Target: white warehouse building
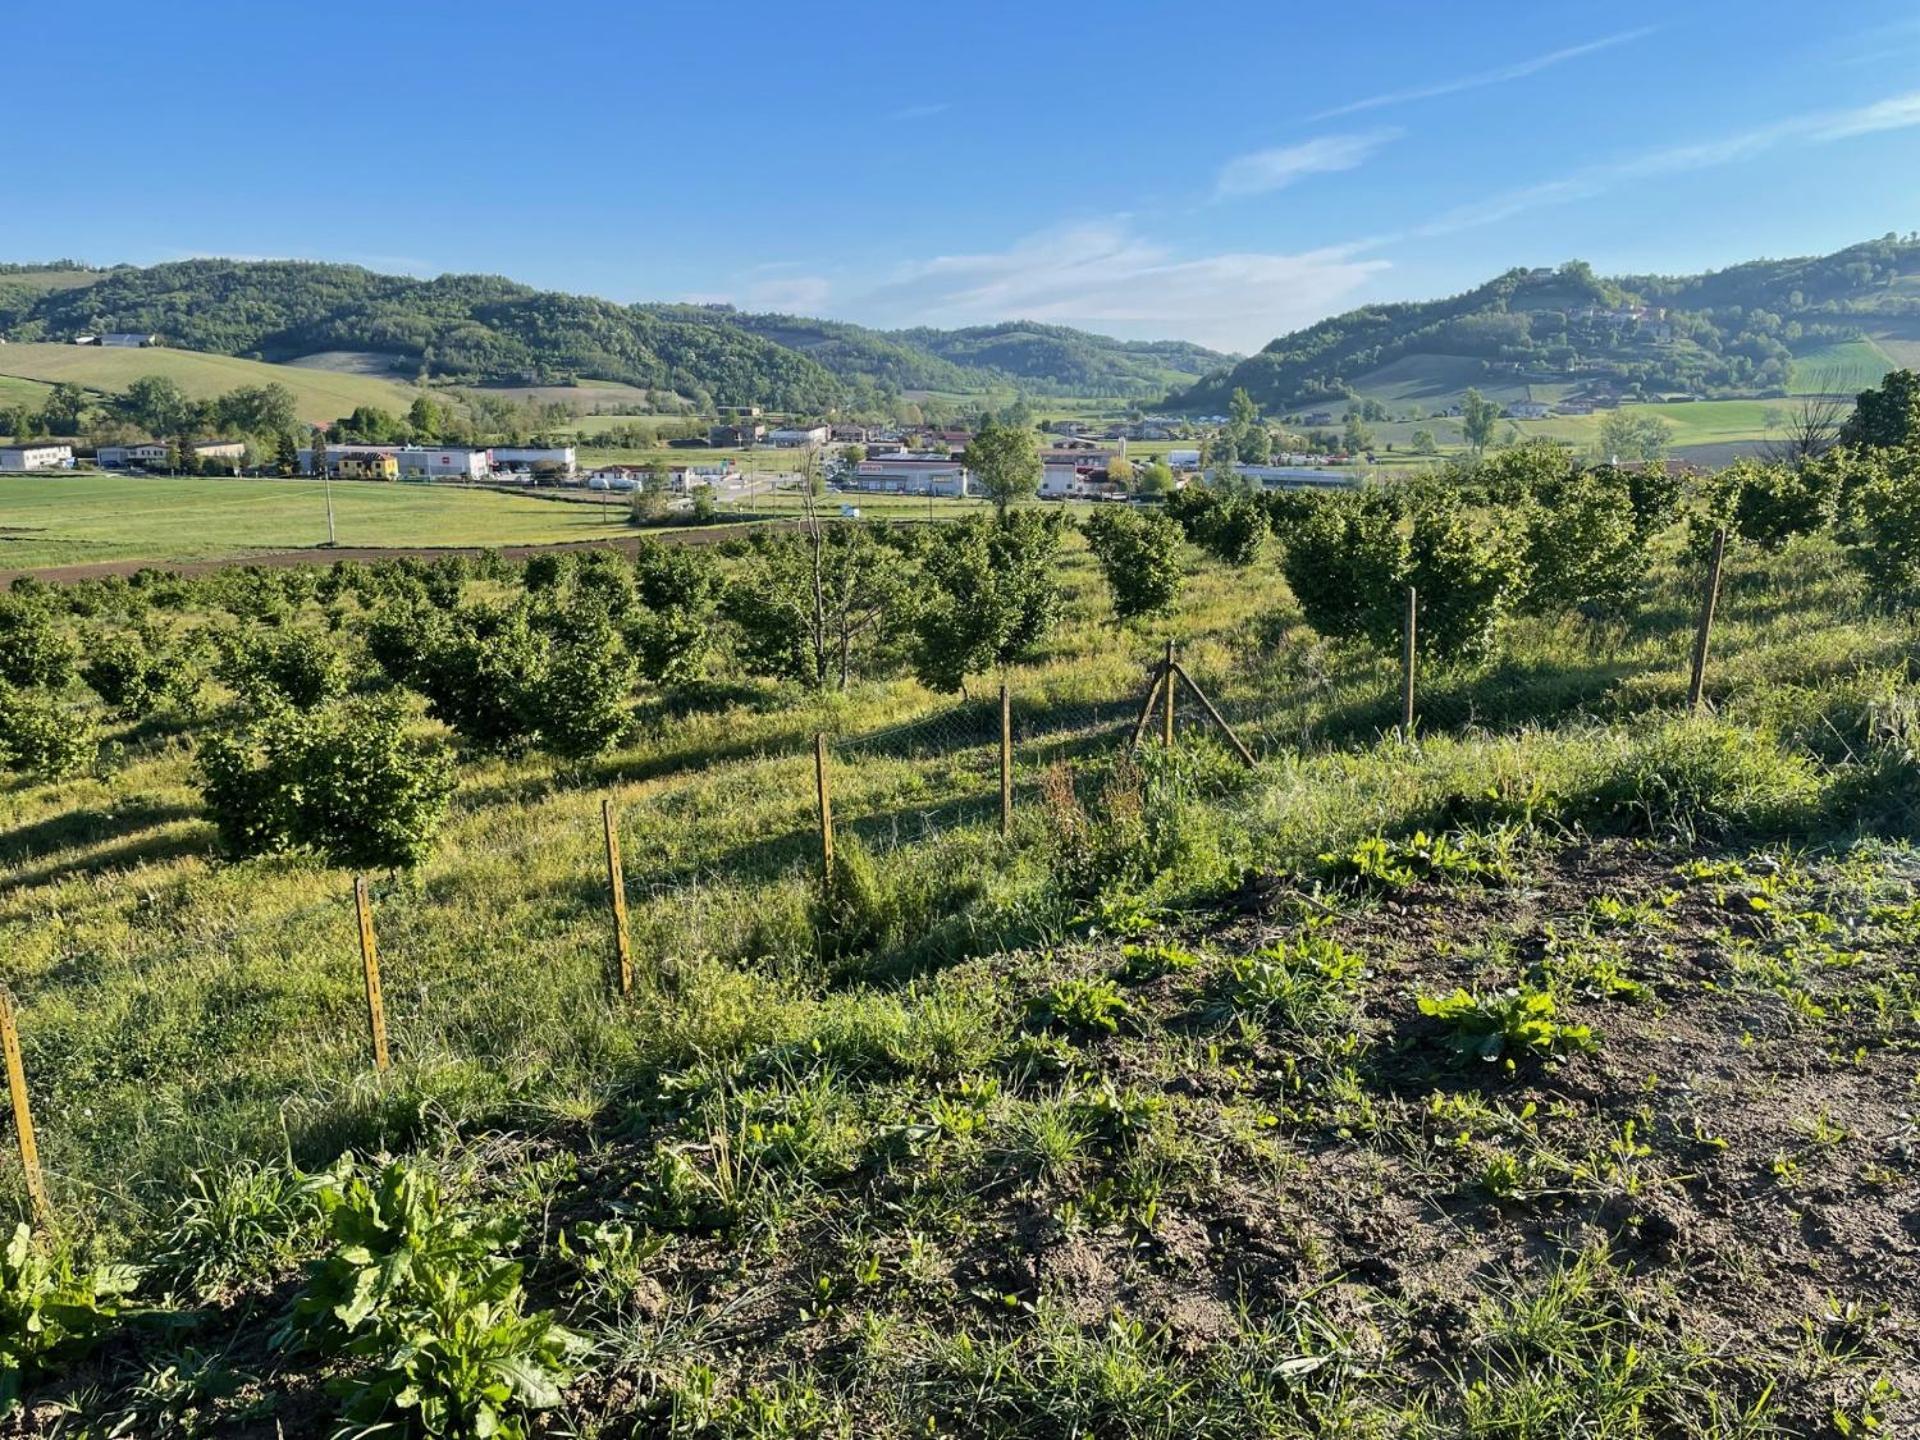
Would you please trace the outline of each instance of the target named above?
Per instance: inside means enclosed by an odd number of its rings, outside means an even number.
[[[950,458],[927,456],[889,456],[860,462],[844,483],[861,490],[886,493],[962,497],[972,494],[970,472],[959,462]]]
[[[73,453],[69,444],[36,444],[0,446],[0,473],[21,473],[43,470],[73,468]]]
[[[393,457],[403,479],[436,479],[443,478],[478,480],[488,478],[493,471],[493,452],[484,448],[450,446],[430,447],[408,446],[386,446],[342,443],[326,445],[327,465],[333,468],[347,455],[387,454]],[[302,473],[314,474],[312,449],[298,451]]]

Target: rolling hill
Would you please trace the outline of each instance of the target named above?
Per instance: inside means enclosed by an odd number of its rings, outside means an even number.
[[[1224,409],[1234,390],[1244,388],[1272,414],[1340,404],[1356,396],[1394,405],[1453,403],[1470,386],[1501,399],[1607,392],[1651,398],[1669,394],[1721,398],[1777,396],[1823,389],[1853,391],[1873,383],[1887,370],[1920,358],[1920,235],[1886,237],[1825,256],[1752,262],[1703,275],[1602,277],[1577,260],[1553,269],[1516,269],[1446,300],[1365,306],[1278,338],[1258,353],[1170,396],[1171,406],[1196,412]]]
[[[816,413],[913,389],[970,393],[1011,388],[1046,394],[1149,398],[1233,358],[1182,342],[1124,342],[1061,327],[1016,323],[969,330],[882,332],[842,323],[680,304],[623,305],[590,297],[536,290],[495,276],[451,275],[425,280],[315,262],[207,260],[92,271],[69,262],[0,270],[0,336],[16,342],[63,341],[78,333],[103,330],[153,331],[172,348],[271,362],[314,362],[312,369],[365,368],[341,363],[341,357],[381,356],[396,373],[463,382],[542,386],[588,379],[687,395],[698,405],[761,404],[778,410]]]
[[[118,394],[142,376],[163,376],[174,381],[189,400],[207,400],[244,386],[281,384],[293,393],[298,417],[311,423],[329,423],[363,405],[378,407],[392,413],[404,413],[418,392],[413,386],[385,378],[284,365],[169,348],[119,349],[46,342],[0,345],[0,405],[44,398],[44,388],[63,381],[103,395]]]

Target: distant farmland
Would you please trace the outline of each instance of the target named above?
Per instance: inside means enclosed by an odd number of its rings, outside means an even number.
[[[167,348],[123,349],[48,343],[0,346],[0,396],[9,379],[52,383],[68,382],[105,394],[120,393],[142,376],[161,375],[173,380],[190,399],[207,399],[246,385],[282,384],[294,394],[297,414],[308,422],[328,423],[363,405],[377,406],[396,413],[405,411],[419,392],[414,387],[374,377],[269,363]],[[39,392],[17,398],[34,399]]]

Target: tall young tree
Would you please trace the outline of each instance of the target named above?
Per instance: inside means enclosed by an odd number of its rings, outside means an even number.
[[[1038,493],[1042,470],[1035,437],[1031,431],[992,424],[985,427],[971,439],[966,450],[966,463],[1002,516],[1017,501],[1031,498]]]

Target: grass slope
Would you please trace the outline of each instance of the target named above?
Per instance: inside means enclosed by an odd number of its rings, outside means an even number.
[[[310,480],[131,477],[85,474],[59,477],[27,476],[0,478],[0,570],[105,561],[133,561],[158,564],[324,544],[326,537],[323,487]],[[495,545],[593,539],[610,531],[598,505],[566,504],[493,492],[371,482],[336,482],[332,487],[337,539],[344,546],[424,546]],[[610,513],[624,521],[623,504]]]
[[[293,392],[299,417],[309,422],[331,422],[363,404],[403,414],[417,392],[412,386],[367,376],[324,371],[165,348],[118,349],[48,343],[0,345],[0,374],[51,384],[63,381],[108,394],[122,392],[136,379],[154,374],[172,379],[191,399],[208,399],[241,386],[279,383]]]
[[[1063,557],[1068,618],[1033,662],[1015,667],[1018,823],[998,836],[991,721],[898,678],[817,702],[736,676],[643,703],[633,736],[596,761],[476,756],[463,763],[448,837],[418,876],[376,882],[394,1072],[369,1075],[348,875],[293,857],[222,863],[192,785],[192,719],[108,727],[116,746],[92,776],[0,788],[0,917],[55,1194],[70,1231],[150,1263],[144,1293],[198,1313],[193,1336],[152,1331],[42,1384],[46,1425],[69,1403],[127,1433],[166,1433],[175,1406],[215,1433],[327,1434],[331,1401],[318,1385],[367,1362],[277,1354],[264,1338],[325,1237],[298,1176],[349,1149],[406,1154],[465,1213],[517,1220],[530,1289],[595,1344],[543,1434],[778,1440],[833,1436],[1145,1437],[1744,1437],[1901,1433],[1920,1420],[1912,1114],[1920,1028],[1912,621],[1879,610],[1826,539],[1729,561],[1704,718],[1682,714],[1697,580],[1670,533],[1629,618],[1520,620],[1485,667],[1423,673],[1421,742],[1393,740],[1394,659],[1310,634],[1268,556],[1249,572],[1198,564],[1175,620],[1150,632],[1117,624],[1083,546]],[[1146,661],[1166,634],[1262,757],[1250,775],[1198,734],[1118,760]],[[829,729],[840,840],[875,857],[838,925],[815,906],[811,734]],[[610,1001],[600,798],[621,801],[639,989]],[[1552,1007],[1486,1059],[1476,1024],[1522,986]],[[229,624],[259,591],[238,584],[229,610],[189,602],[180,624]],[[1448,1019],[1420,1006],[1459,987],[1489,1003]],[[109,610],[71,623],[92,633],[124,626]],[[328,619],[307,599],[290,623],[319,630]],[[467,600],[499,599],[500,582],[466,581]],[[339,598],[347,644],[362,612]]]

